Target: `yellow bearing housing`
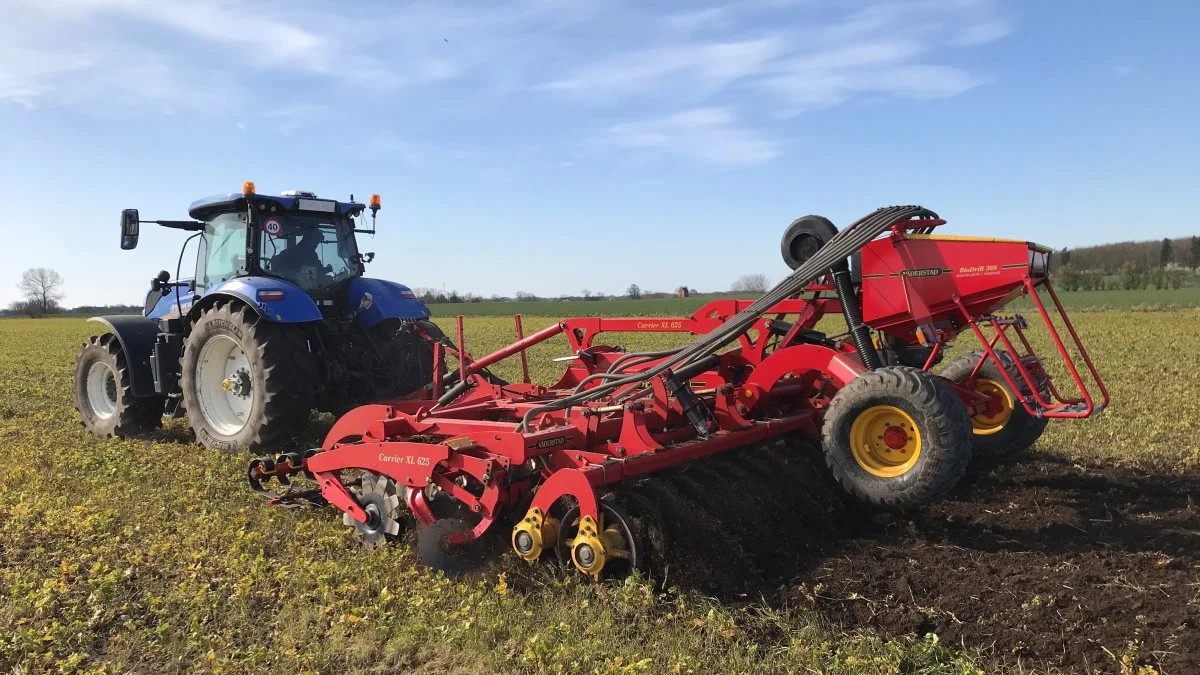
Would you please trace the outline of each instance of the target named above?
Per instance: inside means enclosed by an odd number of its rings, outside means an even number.
[[[558,520],[546,515],[538,508],[531,508],[525,517],[514,528],[512,534],[512,545],[518,556],[527,561],[532,562],[538,559],[544,550],[547,544],[556,541],[558,534]]]

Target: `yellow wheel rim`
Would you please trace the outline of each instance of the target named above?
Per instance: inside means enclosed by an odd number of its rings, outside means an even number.
[[[901,409],[892,406],[878,405],[866,409],[857,416],[850,429],[850,444],[853,457],[863,469],[874,476],[889,478],[900,476],[911,470],[918,461],[921,451],[921,440],[920,433],[913,418]]]
[[[989,379],[981,378],[976,381],[975,391],[992,397],[998,404],[990,405],[988,410],[974,415],[971,419],[974,435],[990,435],[999,432],[1007,423],[1013,414],[1014,406],[1014,401],[1007,388],[999,382]]]

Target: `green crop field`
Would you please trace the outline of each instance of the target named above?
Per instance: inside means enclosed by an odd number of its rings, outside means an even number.
[[[437,317],[452,317],[460,314],[467,317],[488,316],[538,315],[556,317],[583,316],[687,316],[707,302],[720,297],[733,297],[728,294],[716,295],[697,295],[687,298],[662,298],[633,300],[626,298],[591,300],[492,301],[430,304],[430,309]],[[1200,287],[1187,287],[1179,289],[1153,289],[1061,292],[1060,297],[1069,310],[1086,311],[1119,309],[1148,310],[1166,310],[1200,308]],[[1014,307],[1029,307],[1028,301],[1014,304]]]
[[[767,554],[783,553],[760,584],[719,592],[759,563],[705,543],[687,561],[723,560],[716,584],[689,583],[686,569],[663,580],[634,579],[596,584],[544,562],[530,568],[504,552],[504,562],[459,582],[419,568],[408,545],[367,552],[357,547],[334,510],[272,508],[245,487],[246,458],[194,446],[179,419],[146,440],[101,440],[84,433],[71,406],[69,387],[75,351],[96,326],[80,319],[0,320],[0,627],[0,672],[274,672],[849,673],[958,673],[988,671],[1194,672],[1200,604],[1200,529],[1190,490],[1200,484],[1200,311],[1079,313],[1076,322],[1112,389],[1113,407],[1091,421],[1054,423],[1025,461],[1038,470],[1016,475],[1003,466],[980,475],[949,499],[958,509],[911,516],[875,516],[834,501],[816,512],[783,505],[778,522],[742,511],[720,528],[778,535]],[[496,313],[527,312],[527,332],[571,313],[685,313],[700,300],[521,304],[497,303]],[[479,355],[511,340],[512,318],[470,317],[467,321],[467,348]],[[849,524],[825,530],[811,542],[778,534],[770,524],[830,518]],[[544,383],[557,375],[565,344],[546,344],[529,353],[534,378]],[[1144,302],[1106,293],[1079,293],[1068,300],[1078,306]],[[491,308],[483,303],[437,307],[441,317]],[[1154,303],[1196,306],[1200,300],[1193,289]],[[706,508],[720,515],[727,495],[717,490]],[[630,347],[664,344],[668,338],[642,338]],[[776,488],[782,500],[809,488]],[[305,443],[318,443],[323,417]],[[515,378],[515,360],[497,370]],[[836,567],[848,560],[867,561],[862,567]],[[449,335],[453,321],[438,318]]]

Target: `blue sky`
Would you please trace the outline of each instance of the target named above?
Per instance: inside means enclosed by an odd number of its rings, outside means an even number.
[[[377,253],[370,275],[476,294],[622,292],[632,282],[646,289],[723,289],[746,271],[782,277],[778,238],[790,219],[817,212],[843,224],[882,204],[918,202],[950,219],[949,232],[1027,237],[1055,247],[1200,233],[1190,209],[1199,193],[1200,3],[946,0],[747,0],[725,3],[535,0],[406,3],[209,0],[0,0],[0,199],[9,206],[0,218],[0,304],[17,299],[16,282],[24,267],[51,266],[65,274],[68,305],[139,301],[157,269],[175,269],[182,233],[147,228],[138,251],[121,252],[116,244],[119,209],[136,206],[146,218],[184,218],[190,201],[254,180],[262,193],[300,187],[331,197],[383,195],[379,235],[361,246]]]

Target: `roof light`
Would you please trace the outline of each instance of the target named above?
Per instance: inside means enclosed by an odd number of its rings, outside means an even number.
[[[256,190],[255,187],[255,183],[252,181],[244,181],[242,188],[242,194],[245,196],[249,196],[255,194]]]
[[[381,207],[381,198],[379,194],[372,194],[369,200],[369,208],[373,210],[379,210]]]

